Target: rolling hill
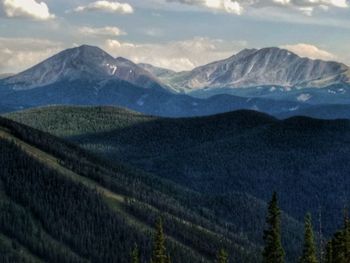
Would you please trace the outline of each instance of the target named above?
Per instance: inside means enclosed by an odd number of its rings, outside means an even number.
[[[100,108],[50,107],[8,115],[13,119],[52,133],[76,143],[112,162],[125,162],[201,194],[204,201],[211,200],[215,205],[209,207],[221,218],[237,223],[253,239],[258,239],[257,231],[227,211],[228,204],[237,199],[236,193],[251,196],[259,200],[268,201],[272,190],[281,192],[281,203],[283,210],[301,222],[306,212],[310,211],[316,217],[322,215],[323,231],[326,235],[332,233],[340,223],[341,211],[348,205],[350,198],[348,190],[350,183],[348,175],[350,146],[350,122],[345,120],[329,121],[298,117],[285,120],[278,120],[267,115],[250,111],[239,111],[213,116],[197,118],[171,119],[146,116],[116,108]]]
[[[0,176],[0,242],[0,262],[130,262],[130,252],[135,243],[139,245],[143,260],[149,259],[154,222],[158,216],[163,216],[168,248],[174,262],[211,262],[219,248],[225,248],[230,254],[233,260],[239,262],[258,262],[261,252],[261,232],[264,226],[266,203],[246,194],[231,192],[231,201],[227,205],[220,196],[205,196],[198,192],[133,168],[116,162],[112,165],[102,160],[72,144],[40,131],[0,117],[0,163],[2,168]],[[283,218],[286,243],[292,241],[292,245],[287,245],[288,258],[293,262],[298,252],[301,239],[301,224],[284,213]],[[120,112],[120,125],[126,127],[135,122],[151,120],[137,114],[134,119],[129,119],[132,115]],[[249,222],[249,231],[241,228],[240,219]],[[222,213],[231,217],[219,217],[217,213]],[[114,109],[106,109],[106,115]]]

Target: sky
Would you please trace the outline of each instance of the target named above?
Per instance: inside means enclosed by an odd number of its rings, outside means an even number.
[[[22,71],[63,50],[85,44],[98,46],[115,57],[125,57],[137,63],[148,63],[178,71],[191,69],[204,64],[229,57],[246,48],[282,47],[302,56],[315,59],[334,60],[350,65],[350,0],[119,0],[0,0],[0,73],[14,73]]]

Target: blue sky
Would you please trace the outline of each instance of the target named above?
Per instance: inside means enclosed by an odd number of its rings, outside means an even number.
[[[302,56],[339,61],[350,65],[350,3],[346,0],[122,0],[118,1],[106,0],[99,1],[87,0],[0,0],[0,73],[21,71],[64,49],[84,44],[97,45],[114,56],[122,56],[137,62],[144,62],[177,70],[186,70],[216,60],[226,58],[245,48],[259,48],[273,46],[286,48]]]

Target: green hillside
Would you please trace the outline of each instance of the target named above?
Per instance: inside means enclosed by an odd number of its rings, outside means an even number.
[[[135,243],[139,245],[144,260],[149,259],[152,241],[154,223],[159,216],[163,216],[168,248],[174,262],[212,262],[218,250],[223,247],[229,252],[233,260],[240,262],[256,262],[261,256],[261,242],[249,239],[244,233],[233,231],[233,227],[226,221],[211,220],[214,215],[198,204],[203,198],[196,192],[176,185],[168,181],[160,180],[149,174],[117,164],[111,165],[71,144],[47,134],[0,117],[0,204],[1,208],[0,221],[0,240],[1,262],[130,262],[130,253]],[[258,209],[264,218],[266,204],[252,197],[237,195],[244,201],[249,200],[252,206],[250,213],[255,213]],[[296,223],[292,219],[285,217],[288,226]]]
[[[218,221],[230,222],[232,231],[242,233],[250,240],[261,241],[260,229],[263,223],[263,212],[257,213],[262,207],[252,200],[268,201],[273,190],[279,192],[282,209],[301,222],[308,210],[314,215],[315,225],[319,226],[316,218],[322,218],[322,233],[328,236],[341,225],[342,211],[350,202],[350,178],[348,174],[350,167],[350,122],[345,120],[329,121],[297,117],[281,121],[260,113],[249,111],[240,111],[208,117],[181,119],[172,119],[148,117],[132,112],[116,108],[51,107],[21,112],[9,115],[13,119],[68,139],[115,163],[123,162],[139,168],[198,193],[199,197],[200,207],[206,207],[200,212]],[[296,242],[287,241],[289,247],[288,254],[297,252]],[[287,238],[298,237],[293,234],[289,234]]]

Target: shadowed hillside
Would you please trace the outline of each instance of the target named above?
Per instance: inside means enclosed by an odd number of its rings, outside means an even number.
[[[348,189],[350,184],[348,175],[350,146],[349,120],[328,121],[297,117],[281,121],[260,113],[249,111],[240,111],[202,118],[172,119],[151,117],[117,108],[61,107],[50,107],[11,114],[9,117],[68,139],[114,163],[122,162],[137,167],[195,192],[198,198],[190,203],[199,209],[199,213],[204,215],[212,221],[229,223],[229,228],[234,232],[244,233],[251,240],[261,241],[261,230],[264,220],[264,213],[254,199],[267,201],[274,189],[280,193],[282,209],[301,222],[306,212],[311,211],[315,219],[322,217],[323,232],[327,235],[333,232],[341,223],[341,212],[350,200]],[[298,224],[287,226],[287,255],[293,254],[298,248],[295,242],[288,241]]]
[[[123,161],[198,192],[210,199],[231,200],[233,192],[247,194],[266,201],[274,189],[282,193],[281,200],[283,209],[300,221],[309,208],[314,215],[321,213],[325,232],[330,234],[338,226],[340,213],[350,200],[349,192],[350,180],[348,175],[350,159],[350,122],[345,120],[329,121],[297,117],[281,121],[260,113],[249,111],[241,111],[201,118],[175,119],[149,117],[114,108],[69,108],[62,107],[40,109],[9,115],[14,119],[66,138],[112,161]],[[222,218],[237,221],[231,214],[212,205]],[[243,225],[244,231],[253,232],[252,227]],[[253,233],[252,238],[258,238]]]
[[[238,224],[221,219],[210,208],[210,202],[216,202],[218,207],[229,209],[234,213],[243,213],[239,216],[251,218],[253,224],[261,231],[266,208],[265,203],[251,196],[232,192],[232,203],[225,205],[219,197],[211,199],[204,198],[200,193],[157,178],[149,174],[116,163],[112,166],[75,146],[62,140],[6,119],[0,118],[0,136],[1,152],[0,159],[2,170],[0,177],[0,204],[2,212],[0,216],[0,249],[2,262],[22,261],[27,262],[129,262],[129,256],[135,242],[139,244],[144,260],[150,257],[151,237],[155,220],[160,214],[164,219],[168,246],[174,262],[211,262],[219,248],[224,247],[239,262],[256,262],[261,253],[259,240],[250,239],[248,234],[236,231]],[[287,231],[292,236],[299,232],[300,225],[290,217],[284,216]],[[260,219],[253,218],[257,212],[261,215]],[[127,127],[128,121],[127,117],[123,125]]]

